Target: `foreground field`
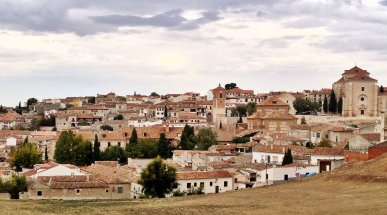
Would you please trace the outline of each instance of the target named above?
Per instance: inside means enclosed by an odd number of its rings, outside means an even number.
[[[32,214],[146,214],[241,214],[357,214],[387,214],[387,156],[374,161],[346,165],[336,171],[313,177],[303,181],[299,181],[281,185],[237,191],[214,195],[174,198],[158,200],[124,201],[0,201],[0,214],[21,214],[25,215]]]
[[[1,201],[1,210],[0,214],[387,214],[387,183],[371,183],[337,182],[318,180],[308,180],[310,181],[297,182],[281,185],[263,188],[251,189],[215,195],[175,198],[160,200],[126,201],[84,201],[80,202],[74,201]]]

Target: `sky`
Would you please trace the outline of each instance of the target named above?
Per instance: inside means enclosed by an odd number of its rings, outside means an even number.
[[[29,0],[0,0],[0,104],[14,106],[20,101],[25,102],[29,97],[44,98],[58,98],[70,96],[88,96],[113,92],[122,95],[137,93],[148,94],[154,91],[162,94],[194,91],[203,94],[220,84],[234,82],[244,89],[251,89],[258,93],[281,90],[298,91],[313,89],[330,88],[333,82],[339,79],[344,70],[356,65],[369,71],[379,84],[387,85],[387,0],[162,0]]]

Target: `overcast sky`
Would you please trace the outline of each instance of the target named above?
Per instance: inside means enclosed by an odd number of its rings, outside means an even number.
[[[193,91],[204,93],[220,84],[235,82],[242,88],[262,92],[277,90],[297,91],[327,87],[340,78],[341,72],[356,65],[367,70],[382,84],[387,85],[387,0],[190,0],[9,0],[0,0],[0,104],[14,106],[20,101],[24,102],[28,97],[44,98],[104,94],[112,91],[122,95],[137,93],[148,94],[153,91],[164,94]]]

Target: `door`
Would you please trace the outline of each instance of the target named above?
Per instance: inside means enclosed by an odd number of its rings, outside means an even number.
[[[215,189],[215,193],[219,193],[219,186],[216,186]]]
[[[320,173],[328,171],[332,170],[331,169],[331,161],[320,161]]]

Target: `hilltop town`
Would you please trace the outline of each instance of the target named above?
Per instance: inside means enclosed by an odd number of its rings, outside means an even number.
[[[386,133],[387,89],[366,70],[356,66],[338,74],[332,85],[322,89],[308,89],[298,92],[256,92],[233,83],[215,85],[206,95],[190,92],[161,95],[154,91],[151,95],[132,94],[128,95],[117,95],[112,92],[105,95],[78,97],[36,99],[31,98],[15,107],[0,106],[0,183],[25,178],[25,186],[16,192],[0,190],[0,198],[85,200],[90,199],[135,199],[148,197],[144,187],[145,169],[158,160],[175,171],[176,184],[166,193],[165,197],[221,193],[296,181],[329,172],[350,162],[373,160],[387,151]]]

